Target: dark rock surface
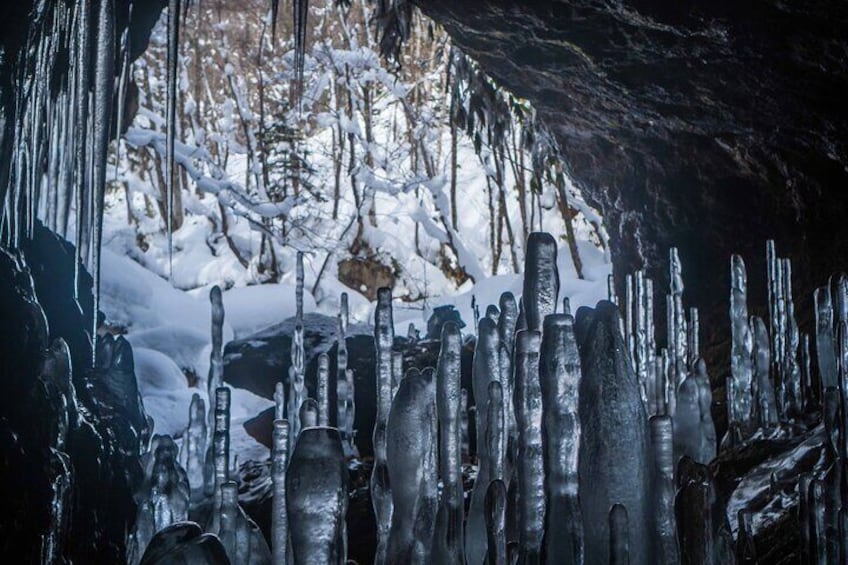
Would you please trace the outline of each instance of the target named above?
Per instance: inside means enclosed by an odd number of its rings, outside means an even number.
[[[713,377],[726,373],[726,348],[715,347],[729,337],[726,316],[730,253],[741,253],[749,265],[752,304],[765,304],[765,240],[775,237],[778,253],[793,257],[799,316],[811,318],[811,290],[835,270],[844,268],[848,245],[848,199],[843,192],[848,181],[848,45],[848,4],[837,0],[766,2],[659,2],[655,0],[591,1],[418,0],[414,3],[448,30],[457,46],[474,59],[501,85],[532,103],[558,140],[574,179],[590,202],[600,209],[611,240],[611,252],[619,289],[626,273],[646,265],[660,292],[667,288],[667,248],[678,246],[687,283],[686,302],[702,308],[702,326]]]

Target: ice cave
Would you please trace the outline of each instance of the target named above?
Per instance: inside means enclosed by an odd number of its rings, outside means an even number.
[[[848,563],[848,274],[848,4],[843,1],[667,2],[640,0],[4,0],[0,15],[0,551],[6,563],[81,564],[673,565],[764,564],[840,565]]]

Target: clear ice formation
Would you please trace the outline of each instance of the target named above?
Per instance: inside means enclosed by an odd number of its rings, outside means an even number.
[[[469,428],[468,405],[468,395],[467,390],[463,388],[460,395],[460,422],[461,444],[461,461],[466,461],[470,459],[470,445]]]
[[[290,442],[294,443],[298,439],[301,428],[300,415],[300,407],[305,397],[305,384],[304,379],[305,373],[304,359],[305,355],[304,348],[304,328],[302,322],[302,318],[298,318],[293,334],[291,346],[291,357],[292,361],[289,371],[289,394],[286,414],[290,423],[291,429]],[[298,283],[302,285],[302,280]]]
[[[142,459],[142,465],[146,476],[136,499],[138,508],[135,527],[128,544],[128,562],[137,564],[144,551],[156,532],[174,523],[186,520],[188,516],[190,493],[189,482],[185,472],[177,461],[178,449],[171,436],[155,435],[151,442],[151,450]]]
[[[318,417],[318,425],[324,427],[329,426],[330,409],[329,404],[329,356],[325,353],[321,353],[318,358],[318,366],[316,379],[317,383],[316,388],[316,394],[319,408]]]
[[[579,388],[579,409],[582,434],[579,449],[579,489],[584,525],[586,563],[603,563],[609,560],[609,531],[608,513],[613,504],[624,504],[629,515],[630,560],[636,565],[651,563],[653,537],[650,526],[653,522],[648,499],[644,494],[650,491],[650,465],[646,416],[637,382],[625,348],[620,329],[618,308],[611,303],[602,300],[594,310],[583,307],[578,310],[575,325],[583,374]]]
[[[230,402],[230,390],[226,387],[219,387],[215,391],[213,430],[211,445],[207,451],[205,471],[206,482],[205,491],[208,496],[215,496],[215,506],[220,504],[219,498],[221,485],[229,479],[229,450]]]
[[[679,461],[684,455],[699,463],[706,464],[716,456],[716,434],[711,412],[712,396],[705,362],[700,358],[694,368],[679,386],[676,408],[673,416],[673,429],[674,461]]]
[[[670,293],[668,297],[668,310],[667,308],[669,354],[673,386],[672,391],[676,393],[676,388],[685,376],[688,363],[687,345],[688,339],[688,331],[682,299],[684,289],[681,265],[677,248],[671,248],[669,252],[670,278]],[[646,300],[652,301],[649,295]]]
[[[505,404],[503,387],[499,381],[493,381],[489,383],[487,398],[487,434],[486,439],[489,462],[488,466],[490,480],[505,480],[506,446]]]
[[[218,527],[217,531],[211,532],[217,534],[228,556],[231,565],[270,565],[272,561],[271,553],[259,528],[244,512],[238,503],[238,484],[234,481],[228,480],[221,486],[220,505],[214,512],[217,516],[214,522]]]
[[[573,327],[573,317],[569,314],[552,314],[545,317],[539,370],[543,416],[544,469],[547,510],[544,556],[547,563],[583,564],[583,528],[578,495],[578,454],[580,441],[579,390],[581,376],[580,359]]]
[[[447,322],[442,326],[441,345],[436,372],[436,390],[437,412],[439,423],[439,468],[443,487],[437,516],[433,546],[433,560],[438,563],[464,563],[463,539],[464,535],[464,497],[462,479],[462,438],[461,419],[462,399],[461,380],[461,357],[462,337],[458,326],[453,322]],[[505,316],[502,310],[501,319]],[[375,493],[372,487],[372,498]]]
[[[275,404],[275,420],[280,420],[284,419],[285,415],[285,399],[284,386],[282,382],[277,382],[275,386],[274,400]]]
[[[286,478],[286,502],[293,560],[295,564],[308,564],[315,563],[343,565],[346,561],[346,524],[345,519],[348,503],[348,472],[339,431],[333,428],[314,427],[304,429],[291,456]]]
[[[502,480],[496,479],[491,481],[487,490],[485,501],[485,507],[487,539],[486,565],[507,565],[506,515],[507,497],[507,488]],[[454,563],[462,563],[462,560]]]
[[[469,562],[477,563],[484,561],[486,548],[484,509],[485,495],[490,480],[488,451],[486,443],[488,388],[490,382],[500,379],[499,340],[496,323],[489,318],[484,317],[479,320],[477,341],[474,353],[472,372],[473,395],[475,402],[476,451],[478,466],[477,474],[471,495],[471,500],[466,521],[465,555]]]
[[[654,486],[652,490],[653,496],[655,522],[657,534],[657,551],[656,560],[657,564],[673,565],[679,562],[679,554],[677,542],[677,530],[674,509],[675,486],[674,477],[674,464],[675,460],[673,445],[672,418],[666,415],[655,415],[650,418],[651,443],[654,455]]]
[[[747,281],[745,265],[741,257],[734,254],[731,259],[731,285],[730,308],[731,330],[731,376],[727,379],[728,413],[729,428],[728,435],[732,443],[735,433],[746,439],[753,433],[753,425],[751,395],[753,379],[753,368],[752,363],[753,341],[748,319],[747,302]]]
[[[617,502],[610,508],[608,516],[608,525],[610,534],[609,539],[609,565],[630,565],[630,531],[628,514],[625,506]]]
[[[544,317],[556,312],[559,290],[559,276],[557,266],[557,245],[555,239],[549,233],[541,232],[533,232],[528,237],[526,251],[522,302],[524,309],[527,329],[541,331]]]
[[[286,504],[286,476],[288,463],[289,427],[287,420],[277,419],[273,422],[271,461],[271,475],[273,492],[271,517],[272,565],[286,565],[288,554],[288,518]]]
[[[176,169],[176,153],[175,149],[177,136],[178,72],[180,66],[179,55],[180,20],[182,0],[169,0],[167,16],[167,59],[166,63],[167,73],[166,89],[167,93],[166,106],[166,200],[165,204],[166,212],[166,227],[168,251],[169,277],[172,277],[173,236],[174,226],[173,226],[175,191],[179,190],[178,179]]]
[[[189,411],[189,423],[184,435],[181,453],[183,457],[182,463],[185,468],[191,490],[192,497],[195,498],[203,492],[204,482],[204,468],[207,443],[206,409],[204,401],[198,393],[193,393]]]
[[[337,426],[341,434],[346,454],[351,455],[355,452],[352,435],[355,405],[354,404],[354,388],[353,375],[348,369],[348,354],[346,340],[347,315],[343,311],[338,318],[337,355],[336,387],[337,397]]]
[[[301,425],[301,430],[305,428],[317,426],[319,417],[319,406],[317,401],[311,397],[307,397],[301,404],[299,412],[299,418]]]
[[[373,431],[374,465],[370,479],[371,495],[377,529],[377,545],[375,563],[382,565],[385,561],[389,532],[392,520],[392,501],[391,486],[388,475],[386,454],[387,444],[387,423],[392,404],[392,349],[394,342],[394,328],[392,312],[391,293],[390,288],[379,288],[377,295],[377,305],[375,311],[374,336],[376,353],[376,369],[375,373],[377,394],[375,422]]]
[[[541,343],[541,332],[534,330],[523,330],[516,333],[515,352],[515,379],[514,406],[518,430],[518,449],[516,475],[518,491],[519,555],[519,564],[541,563],[544,533],[546,504],[542,428],[542,396],[539,377],[539,370]]]
[[[403,353],[400,351],[392,351],[392,362],[391,397],[393,399],[397,391],[400,381],[403,377]]]
[[[392,518],[385,562],[390,565],[413,564],[425,564],[430,560],[438,502],[437,435],[436,397],[434,372],[431,368],[420,372],[412,368],[401,382],[389,414],[387,440],[387,460],[393,507]]]
[[[750,323],[753,335],[753,349],[752,353],[754,373],[752,394],[755,412],[757,414],[759,427],[765,431],[778,425],[778,413],[774,390],[770,376],[770,345],[768,333],[765,323],[762,319],[752,315]]]
[[[230,561],[220,540],[215,534],[204,533],[198,524],[188,521],[183,521],[171,525],[156,533],[148,545],[140,561],[141,565],[170,565],[181,563],[196,565],[229,565]]]
[[[834,330],[834,316],[829,286],[825,286],[816,290],[814,294],[816,330],[816,349],[821,385],[820,394],[827,387],[837,385],[837,363]]]
[[[223,326],[225,315],[221,290],[216,284],[211,290],[209,295],[211,306],[211,326],[212,346],[210,354],[210,364],[209,375],[207,381],[207,387],[208,397],[212,398],[215,390],[223,385]],[[211,417],[208,424],[212,425],[212,419]],[[214,409],[211,405],[209,409]]]

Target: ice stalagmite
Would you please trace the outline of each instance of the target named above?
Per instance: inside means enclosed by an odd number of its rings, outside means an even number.
[[[221,502],[217,512],[218,517],[216,522],[219,526],[216,532],[222,543],[232,565],[270,565],[272,561],[272,555],[259,528],[244,512],[238,503],[238,484],[234,481],[227,481],[222,485],[220,497]]]
[[[337,395],[337,426],[341,433],[346,454],[353,455],[355,448],[353,442],[352,431],[354,415],[354,386],[352,372],[348,370],[348,353],[346,343],[346,316],[343,311],[338,318],[336,387]]]
[[[544,533],[545,503],[544,466],[542,438],[542,398],[539,377],[539,369],[541,342],[541,332],[533,330],[526,330],[516,333],[515,358],[515,380],[514,403],[518,433],[518,454],[516,462],[517,468],[519,536],[519,563],[524,564],[540,563]]]
[[[460,424],[461,446],[461,462],[470,459],[470,449],[469,426],[467,393],[467,389],[461,389],[460,402]]]
[[[318,425],[324,427],[329,426],[329,356],[325,353],[321,353],[318,358],[316,393],[319,410],[318,415]]]
[[[446,322],[442,328],[441,345],[437,367],[436,397],[439,426],[439,466],[443,489],[437,518],[433,550],[434,561],[438,563],[464,563],[463,537],[464,503],[462,483],[462,445],[460,413],[461,407],[461,335],[458,326],[452,322]]]
[[[507,491],[503,481],[496,479],[490,483],[486,493],[485,506],[487,537],[486,565],[507,565],[506,515]],[[452,563],[463,563],[461,561]]]
[[[194,393],[192,398],[189,410],[189,423],[184,437],[183,450],[185,452],[184,463],[193,499],[197,497],[203,493],[204,479],[204,460],[207,443],[207,432],[205,403],[198,393]]]
[[[729,426],[728,437],[732,440],[737,432],[745,439],[752,433],[752,400],[751,396],[753,375],[752,358],[753,341],[748,321],[747,302],[747,286],[745,264],[740,256],[734,254],[731,259],[731,297],[730,301],[731,337],[731,375],[727,380]]]
[[[505,407],[503,387],[499,381],[491,381],[488,388],[487,425],[487,435],[486,439],[489,462],[488,468],[490,480],[505,480],[506,447],[506,430],[504,409]]]
[[[285,398],[284,387],[282,382],[277,382],[275,386],[274,400],[275,404],[275,419],[280,420],[284,419],[285,413]]]
[[[583,308],[578,310],[575,325],[583,374],[579,389],[579,407],[581,430],[579,453],[579,488],[585,535],[585,557],[587,563],[603,563],[609,560],[609,533],[608,513],[611,506],[618,503],[626,506],[629,517],[630,560],[635,564],[653,563],[650,502],[649,457],[646,416],[635,377],[626,352],[620,331],[618,310],[612,303],[601,301],[594,310]]]
[[[687,366],[690,371],[694,369],[697,362],[700,356],[699,329],[699,312],[697,308],[693,307],[689,309],[689,319],[687,329],[688,333],[687,340],[687,347],[688,357]]]
[[[389,415],[387,441],[387,459],[393,506],[392,519],[385,562],[392,565],[429,563],[438,501],[437,488],[435,383],[432,370],[419,371],[412,369],[401,382]]]
[[[619,305],[618,297],[615,290],[614,279],[613,275],[611,273],[607,278],[607,299],[614,304]]]
[[[581,375],[580,360],[573,328],[573,317],[568,314],[555,314],[545,317],[539,372],[543,411],[543,428],[545,492],[547,497],[547,512],[544,556],[547,563],[583,564],[583,529],[578,497],[578,454],[580,441],[579,400],[579,386]]]
[[[225,314],[224,309],[221,289],[216,285],[211,290],[209,296],[211,307],[211,334],[212,346],[210,354],[210,364],[209,375],[207,381],[207,389],[209,398],[213,398],[215,390],[223,385],[223,326]],[[209,409],[214,409],[211,405]],[[212,422],[210,418],[210,426]]]
[[[784,349],[783,356],[783,384],[785,400],[785,414],[791,418],[798,418],[802,413],[803,409],[801,368],[798,362],[798,354],[800,342],[799,332],[795,316],[791,282],[791,262],[787,259],[781,259],[783,288],[782,295],[784,303],[784,336],[782,343]]]
[[[499,301],[501,314],[498,320],[498,333],[500,342],[499,359],[501,374],[501,383],[504,388],[507,432],[507,477],[505,481],[508,485],[514,462],[515,450],[517,443],[517,433],[512,405],[514,373],[512,363],[515,336],[518,314],[518,308],[513,294],[509,292],[501,293]]]
[[[670,291],[669,298],[668,323],[668,335],[671,370],[674,385],[671,389],[676,393],[676,388],[680,383],[685,375],[688,358],[687,353],[687,325],[682,300],[684,288],[682,276],[682,269],[677,248],[671,248],[669,252]]]
[[[302,321],[298,319],[293,335],[291,346],[291,357],[292,361],[289,371],[289,394],[287,406],[287,415],[290,423],[291,431],[290,442],[294,443],[298,439],[301,427],[300,416],[300,408],[305,396],[304,369],[304,346],[303,342],[304,332]]]
[[[288,530],[288,519],[286,505],[286,475],[288,462],[289,430],[288,421],[280,419],[276,419],[273,424],[271,460],[271,473],[273,493],[271,516],[271,525],[272,559],[274,565],[283,565],[287,564],[288,541],[289,537]]]
[[[392,350],[394,339],[394,330],[391,300],[391,290],[387,288],[379,288],[377,295],[377,304],[375,312],[374,335],[376,351],[376,387],[377,393],[375,422],[373,431],[374,465],[370,480],[371,496],[377,528],[377,546],[375,563],[380,564],[384,563],[392,519],[392,497],[387,468],[386,451],[387,424],[392,402]]]
[[[391,395],[392,399],[393,399],[397,391],[399,383],[403,376],[403,353],[400,351],[392,351],[392,358]]]
[[[471,500],[466,523],[465,551],[467,561],[476,563],[482,562],[485,557],[486,539],[485,535],[484,504],[485,495],[490,479],[488,466],[489,460],[486,442],[488,387],[490,382],[500,378],[499,341],[496,324],[490,319],[483,317],[478,324],[478,336],[474,354],[472,373],[473,394],[475,402],[476,446],[478,470],[471,496]]]
[[[712,506],[717,496],[711,478],[709,469],[704,465],[697,463],[686,455],[679,460],[678,471],[678,487],[674,503],[681,562],[690,565],[719,565],[714,545],[716,526],[713,520]]]
[[[652,489],[655,521],[657,532],[657,563],[672,565],[679,563],[679,555],[677,541],[677,531],[674,510],[675,485],[674,480],[674,457],[672,427],[672,419],[665,415],[657,415],[650,418],[651,443],[654,454],[654,488]]]
[[[708,464],[716,455],[716,434],[711,412],[712,396],[705,362],[700,358],[692,371],[679,386],[677,403],[673,417],[674,461],[679,461],[684,455],[699,463]]]
[[[226,387],[219,387],[215,391],[213,430],[212,442],[207,452],[206,469],[206,482],[205,491],[207,495],[212,495],[216,498],[215,506],[220,505],[219,495],[221,486],[229,477],[229,449],[230,401],[230,390]]]
[[[629,565],[631,558],[629,531],[629,519],[626,507],[619,503],[613,505],[610,509],[608,514],[609,530],[610,534],[609,539],[609,565]]]
[[[816,331],[816,348],[820,379],[820,394],[827,387],[837,385],[838,376],[834,332],[834,317],[831,296],[829,287],[821,287],[814,292]]]
[[[318,425],[319,411],[319,405],[315,399],[308,397],[301,403],[299,414],[299,417],[301,425],[301,430],[308,427],[314,427]]]
[[[545,316],[556,312],[559,290],[559,277],[557,267],[557,245],[555,239],[550,234],[543,232],[532,232],[528,238],[525,265],[522,301],[525,311],[527,329],[541,331],[543,322]]]
[[[760,317],[752,316],[750,324],[753,334],[753,348],[752,355],[753,359],[754,377],[752,383],[752,389],[755,412],[758,416],[759,425],[763,430],[772,428],[778,424],[778,414],[774,388],[770,376],[770,346],[768,333],[765,323]]]
[[[291,456],[286,478],[286,503],[294,564],[344,564],[346,560],[346,526],[345,519],[348,503],[348,476],[341,439],[337,429],[332,428],[315,427],[304,429]]]
[[[516,327],[518,315],[518,309],[514,295],[510,292],[503,292],[499,298],[500,316],[498,320],[498,332],[501,343],[506,346],[511,357],[513,351]]]

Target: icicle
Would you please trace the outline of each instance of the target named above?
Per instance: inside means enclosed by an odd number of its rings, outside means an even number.
[[[346,454],[351,454],[353,450],[353,440],[348,435],[348,420],[353,410],[352,404],[354,399],[352,385],[352,379],[348,379],[348,354],[346,344],[346,336],[343,318],[340,314],[338,321],[336,389],[337,393],[337,427],[342,435],[342,439]]]
[[[751,332],[748,323],[747,305],[746,301],[747,287],[745,265],[741,257],[734,254],[731,259],[731,305],[730,309],[732,344],[731,349],[731,375],[728,379],[728,393],[731,403],[729,407],[730,424],[736,424],[746,439],[751,433],[752,400],[751,395],[753,374],[752,361],[752,352],[753,346]]]
[[[579,386],[581,377],[580,360],[573,328],[573,319],[570,314],[556,314],[545,317],[539,369],[544,421],[543,426],[545,488],[548,504],[545,533],[545,561],[549,563],[583,564],[583,529],[578,497],[578,454],[580,441],[579,400]]]
[[[438,502],[437,488],[435,384],[431,368],[421,372],[412,369],[403,379],[391,408],[388,423],[387,450],[388,471],[392,487],[393,513],[387,549],[386,562],[390,564],[414,563],[423,564],[429,562]]]
[[[677,249],[672,247],[669,252],[670,274],[669,315],[669,351],[671,367],[671,373],[674,385],[673,390],[679,385],[686,371],[685,367],[688,360],[686,348],[687,342],[687,332],[684,308],[682,302],[682,296],[684,289],[682,274],[682,269]]]
[[[274,400],[275,404],[275,420],[280,420],[284,419],[285,413],[285,401],[284,386],[282,382],[277,382],[275,386]]]
[[[648,375],[649,368],[648,361],[649,356],[648,333],[648,326],[652,323],[647,314],[647,304],[652,300],[647,294],[647,287],[643,271],[637,271],[635,279],[635,290],[634,295],[635,309],[634,347],[635,355],[633,359],[638,383],[643,404],[647,407],[648,403],[647,397]]]
[[[380,564],[385,562],[388,539],[392,518],[392,497],[390,484],[388,478],[386,452],[387,423],[392,403],[392,350],[394,339],[394,329],[391,300],[391,290],[387,288],[379,288],[377,295],[377,305],[375,311],[374,336],[376,351],[376,387],[377,391],[375,425],[373,430],[374,464],[370,480],[371,496],[377,528],[377,546],[375,563]]]
[[[838,381],[838,375],[835,343],[834,338],[834,317],[829,287],[821,287],[814,292],[816,330],[816,350],[820,377],[819,390],[820,398],[824,389],[831,386],[836,386]]]
[[[498,334],[500,343],[499,360],[501,375],[500,379],[504,390],[506,418],[507,432],[508,436],[507,445],[507,477],[511,474],[515,455],[514,451],[517,445],[517,432],[514,413],[512,409],[512,402],[514,385],[513,380],[514,374],[512,360],[518,313],[518,308],[513,294],[509,292],[502,293],[499,301],[501,314],[498,320]],[[505,483],[509,483],[508,478]]]
[[[533,232],[528,236],[525,262],[524,281],[522,300],[524,306],[527,323],[527,329],[541,331],[544,317],[556,311],[559,291],[559,277],[557,269],[557,247],[556,242],[550,234],[543,232]]]
[[[485,493],[489,483],[488,454],[486,442],[488,386],[490,382],[500,378],[499,350],[499,340],[496,325],[491,319],[483,317],[478,324],[478,337],[474,355],[472,373],[473,393],[475,402],[476,444],[478,470],[471,496],[471,500],[466,525],[465,553],[469,562],[482,562],[485,556],[486,535],[485,531],[484,508]]]
[[[607,285],[608,301],[609,301],[616,305],[619,305],[619,301],[614,286],[614,278],[611,273],[607,278]]]
[[[176,172],[176,163],[175,146],[177,134],[177,114],[179,49],[181,0],[169,0],[168,8],[167,53],[167,84],[166,123],[166,203],[165,207],[167,216],[166,222],[169,268],[168,267],[169,278],[173,277],[173,227],[175,191],[179,190],[178,179]]]
[[[347,292],[342,292],[340,299],[340,310],[339,314],[341,321],[341,330],[342,334],[347,335],[347,331],[349,323],[349,300]]]
[[[319,409],[319,414],[318,425],[324,427],[329,426],[329,356],[325,353],[321,353],[318,358],[317,382],[316,393]]]
[[[294,0],[292,4],[293,8],[293,13],[295,44],[294,46],[295,60],[294,71],[295,73],[293,99],[293,106],[297,107],[299,112],[302,107],[303,80],[304,72],[308,6],[309,0]],[[271,0],[275,2],[278,0]]]
[[[209,375],[207,379],[207,390],[209,398],[212,398],[215,391],[223,385],[223,326],[225,315],[221,289],[216,284],[210,291],[209,297],[211,305],[211,341],[210,364]]]
[[[816,405],[812,379],[811,364],[810,341],[810,336],[806,333],[801,333],[801,372],[802,378],[803,408],[805,412],[812,410]]]
[[[295,443],[298,439],[302,426],[300,420],[300,407],[305,397],[304,364],[305,353],[304,348],[304,328],[302,324],[302,317],[298,317],[291,342],[291,365],[289,369],[289,395],[287,407],[287,414],[290,425],[290,442]],[[291,451],[294,446],[289,446]],[[299,283],[298,288],[302,287]]]
[[[206,410],[204,401],[199,394],[193,393],[189,411],[189,423],[184,436],[185,466],[192,495],[196,499],[203,492],[204,482],[204,460],[207,444]]]
[[[351,456],[358,456],[357,449],[355,443],[355,432],[354,428],[355,414],[355,400],[354,375],[353,370],[347,369],[345,373],[345,378],[349,395],[349,399],[347,405],[345,425],[345,436],[349,439],[345,446],[347,450],[347,454]]]
[[[395,396],[399,383],[403,376],[403,353],[400,351],[392,351],[392,372],[391,393],[392,399]]]
[[[679,553],[677,543],[677,530],[674,512],[674,498],[675,494],[674,475],[674,460],[672,426],[672,419],[668,416],[663,415],[650,417],[651,440],[654,455],[655,477],[655,485],[653,490],[655,523],[657,528],[658,542],[658,557],[657,562],[673,565],[679,562]]]
[[[608,521],[610,534],[609,541],[609,561],[610,565],[630,565],[630,545],[629,534],[630,528],[628,514],[626,508],[622,504],[618,503],[613,505],[609,511]]]
[[[635,331],[636,323],[634,319],[635,313],[634,297],[635,291],[633,276],[628,273],[625,278],[625,310],[624,314],[625,320],[625,328],[623,334],[630,361],[635,367],[636,357]]]
[[[500,315],[500,311],[497,306],[491,304],[486,307],[486,317],[490,318],[493,322],[498,323],[498,319]]]
[[[603,563],[609,560],[609,533],[608,514],[611,505],[618,503],[625,505],[630,515],[631,558],[635,564],[648,564],[652,537],[648,529],[651,519],[649,499],[650,485],[649,481],[650,471],[646,415],[633,369],[626,354],[620,330],[618,309],[609,302],[600,302],[595,309],[581,308],[577,313],[575,332],[578,338],[582,372],[579,389],[579,408],[581,431],[578,461],[580,502],[584,523],[594,525],[584,529],[586,563]]]
[[[130,56],[131,50],[131,36],[130,31],[133,21],[133,0],[129,0],[129,4],[127,8],[127,25],[122,34],[120,42],[120,46],[121,64],[119,72],[116,102],[117,101],[116,115],[117,121],[115,130],[116,132],[115,181],[119,181],[119,168],[121,160],[120,141],[123,131],[125,125],[123,121],[126,104],[127,87],[129,83],[132,63]]]
[[[273,426],[273,445],[271,453],[271,473],[273,493],[271,516],[271,536],[273,565],[283,565],[287,564],[288,540],[288,519],[286,505],[286,474],[288,462],[289,430],[288,421],[281,419],[275,419]]]
[[[338,430],[331,428],[315,427],[303,430],[291,456],[286,478],[286,504],[293,559],[293,563],[321,563],[343,565],[346,561],[347,546],[346,523],[345,519],[348,505],[348,474],[341,440]]]
[[[225,387],[220,387],[215,390],[214,399],[214,421],[212,443],[207,453],[206,494],[215,496],[215,507],[220,506],[220,486],[229,479],[229,449],[230,401],[230,390]]]
[[[507,490],[503,481],[496,479],[490,483],[486,493],[485,504],[487,539],[486,565],[507,565],[506,523]],[[453,563],[463,563],[459,561]]]
[[[298,324],[302,324],[303,320],[303,308],[304,286],[304,261],[303,252],[298,251],[296,257],[296,320]]]
[[[277,19],[279,11],[279,0],[271,0],[271,15],[272,37],[272,43],[276,43],[276,31]]]
[[[791,281],[791,263],[789,259],[782,259],[783,300],[785,305],[784,326],[785,333],[783,342],[784,348],[784,383],[786,394],[786,408],[787,416],[794,418],[798,417],[803,413],[802,384],[801,370],[798,362],[799,332],[795,317]]]
[[[780,358],[782,355],[782,349],[779,345],[780,334],[779,327],[779,306],[778,289],[780,286],[778,280],[779,275],[778,270],[778,259],[776,255],[774,240],[767,240],[766,245],[767,281],[768,302],[769,314],[769,334],[771,338],[771,349],[772,353],[771,357],[779,375],[780,369]]]
[[[463,539],[464,501],[462,478],[462,434],[460,418],[461,402],[461,335],[458,326],[452,322],[448,322],[443,325],[441,337],[441,345],[437,367],[437,408],[439,423],[440,472],[443,485],[441,500],[436,522],[436,532],[434,540],[433,556],[436,563],[464,563]]]
[[[541,342],[541,332],[532,330],[524,330],[516,333],[515,371],[516,377],[514,396],[515,412],[519,435],[517,465],[519,536],[520,555],[519,561],[526,564],[539,563],[541,559],[546,502],[545,497],[543,449],[542,442],[542,403],[539,376],[539,365]]]

